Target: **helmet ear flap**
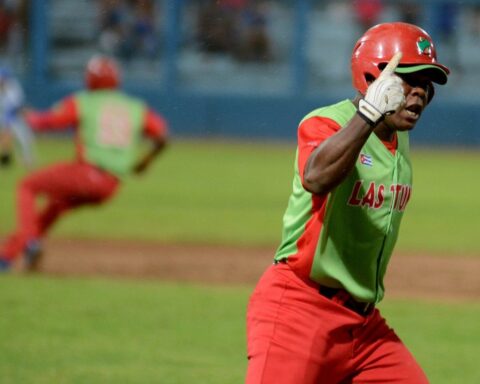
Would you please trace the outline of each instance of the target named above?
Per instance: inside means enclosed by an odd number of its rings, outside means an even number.
[[[369,73],[365,73],[364,76],[365,80],[367,84],[368,85],[370,85],[374,80],[375,82],[376,77],[373,74]]]

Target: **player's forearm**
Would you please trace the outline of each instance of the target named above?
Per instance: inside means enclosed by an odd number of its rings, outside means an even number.
[[[341,183],[353,168],[361,150],[373,129],[359,116],[355,115],[346,127],[342,129],[337,133],[326,140],[317,148],[313,151],[308,160],[304,170],[303,185],[309,192],[322,195],[328,193],[340,183]]]
[[[150,165],[155,158],[165,149],[166,145],[166,138],[160,138],[154,141],[153,145],[150,149],[137,163],[134,167],[133,171],[138,174],[144,172]]]
[[[70,116],[67,116],[50,112],[31,112],[26,115],[28,124],[31,126],[33,130],[37,131],[60,130],[73,126],[76,120]]]
[[[79,117],[75,98],[70,96],[62,100],[53,108],[47,111],[26,110],[25,117],[27,122],[34,131],[59,130],[77,126]]]
[[[145,161],[151,162],[154,159],[162,152],[166,145],[166,141],[162,140],[159,140],[154,143],[150,150],[146,154],[144,158],[144,162]]]

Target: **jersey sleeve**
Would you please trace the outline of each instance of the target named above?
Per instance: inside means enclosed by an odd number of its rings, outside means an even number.
[[[303,183],[304,170],[308,159],[311,154],[321,143],[334,134],[341,128],[338,123],[328,118],[316,116],[314,116],[303,121],[300,125],[298,131],[298,156],[297,163],[301,179]]]
[[[165,119],[161,116],[152,110],[147,108],[144,119],[144,123],[143,132],[145,136],[153,139],[166,137],[168,134],[168,125]]]
[[[77,126],[79,118],[78,117],[78,110],[74,96],[69,96],[59,102],[49,110],[44,112],[33,111],[26,114],[27,123],[36,131],[59,130]]]

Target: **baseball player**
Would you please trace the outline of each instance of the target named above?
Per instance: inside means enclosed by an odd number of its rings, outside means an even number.
[[[35,157],[33,147],[33,136],[30,128],[26,126],[23,116],[24,108],[24,94],[21,85],[8,69],[4,67],[0,69],[0,166],[7,166],[11,164],[15,143],[16,141],[19,145],[23,164],[30,169],[34,167]]]
[[[397,22],[380,24],[369,29],[354,46],[351,62],[353,85],[358,92],[356,98],[315,110],[306,116],[299,125],[293,189],[283,220],[284,225],[282,240],[274,258],[274,264],[264,273],[250,299],[247,312],[248,366],[246,383],[304,384],[365,383],[428,383],[425,374],[393,330],[389,328],[376,306],[384,296],[384,275],[398,235],[401,220],[412,191],[412,174],[409,152],[408,132],[413,129],[435,94],[433,83],[445,84],[450,70],[437,62],[436,51],[431,38],[424,30],[411,24]]]
[[[107,57],[95,56],[87,64],[85,74],[86,90],[75,93],[63,99],[51,110],[44,112],[31,111],[27,115],[27,120],[35,131],[58,130],[74,126],[77,154],[74,161],[55,164],[35,172],[20,181],[17,193],[17,228],[0,250],[0,268],[6,270],[21,253],[25,254],[27,269],[35,269],[38,265],[42,249],[40,241],[60,216],[71,210],[85,205],[105,203],[115,195],[122,179],[131,172],[138,173],[144,172],[153,160],[165,147],[167,135],[167,125],[164,119],[141,101],[126,94],[118,89],[120,78],[119,70],[115,62]],[[137,153],[143,135],[154,142],[150,149],[141,155]],[[36,207],[36,199],[41,196],[46,198],[46,203],[42,209]]]

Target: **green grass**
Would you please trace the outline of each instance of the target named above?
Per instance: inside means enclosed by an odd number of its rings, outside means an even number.
[[[443,253],[447,255],[467,253],[480,255],[480,238],[478,234],[480,211],[480,200],[478,194],[480,190],[480,178],[476,176],[480,167],[480,151],[446,151],[434,150],[413,151],[412,159],[414,170],[413,194],[405,215],[400,233],[399,248],[413,251],[424,249]]]
[[[394,328],[424,369],[432,384],[467,384],[480,383],[480,372],[476,358],[479,353],[480,334],[478,327],[478,320],[480,316],[480,302],[461,303],[429,302],[423,301],[387,300],[381,306],[382,313],[387,319],[390,326]]]
[[[2,312],[0,319],[0,375],[2,384],[33,383],[37,384],[86,383],[172,383],[242,383],[246,363],[243,321],[247,297],[247,289],[215,288],[146,282],[64,279],[0,276],[0,305]]]
[[[68,279],[14,275],[0,277],[0,375],[2,383],[89,383],[195,383],[242,383],[246,367],[245,350],[245,307],[252,287],[214,287],[154,282],[113,281],[98,279]],[[101,208],[86,208],[64,218],[54,230],[52,236],[63,237],[148,239],[166,242],[220,243],[244,246],[278,244],[281,228],[281,219],[291,187],[294,150],[293,144],[271,144],[175,141],[149,173],[138,179],[129,179],[116,199]],[[480,238],[477,234],[480,209],[478,170],[480,155],[474,151],[413,151],[414,175],[414,193],[407,210],[397,249],[409,251],[428,251],[440,254],[480,254]],[[480,374],[474,357],[478,355],[480,304],[476,302],[452,303],[417,301],[387,300],[382,304],[384,314],[422,365],[433,383],[480,383]],[[14,227],[14,184],[25,172],[19,167],[7,170],[0,169],[0,236],[5,234]],[[65,141],[43,139],[38,143],[43,164],[71,157],[72,146]]]
[[[275,145],[266,148],[257,144],[210,143],[205,142],[174,142],[147,174],[129,178],[114,200],[99,208],[85,208],[65,217],[53,231],[60,236],[95,238],[102,237],[158,240],[163,242],[220,243],[241,245],[270,244],[278,240],[281,229],[281,216],[288,197],[293,157],[291,146]],[[39,143],[43,161],[48,164],[56,159],[70,158],[71,148],[59,140],[44,140]],[[13,201],[13,186],[21,171],[17,170],[5,173],[3,182],[5,186],[0,192],[1,202]],[[13,217],[13,204],[1,204],[0,217]],[[13,227],[13,220],[0,222],[0,233],[4,233]]]
[[[175,141],[148,173],[140,177],[130,177],[114,201],[99,208],[85,208],[63,218],[53,232],[54,236],[85,238],[124,238],[193,243],[220,243],[241,246],[278,244],[281,232],[281,220],[291,188],[295,148],[293,144],[238,143],[205,141]],[[477,233],[480,214],[480,200],[477,193],[480,189],[480,178],[476,177],[480,164],[480,151],[435,151],[417,150],[411,155],[414,166],[414,190],[402,224],[397,250],[433,252],[447,254],[480,254],[480,238]],[[17,168],[13,170],[0,170],[0,217],[5,218],[0,221],[0,235],[5,234],[13,228],[14,184],[23,171]],[[72,146],[64,140],[43,139],[38,144],[43,163],[72,157]]]
[[[245,309],[252,287],[213,287],[153,282],[115,281],[99,279],[67,279],[25,276],[0,276],[0,336],[0,375],[2,384],[33,383],[37,384],[106,383],[164,383],[173,384],[196,383],[215,384],[242,383],[246,368],[245,347]],[[384,314],[424,368],[433,384],[480,383],[480,374],[475,357],[478,353],[478,320],[480,313],[480,303],[433,303],[394,300],[382,304]]]

